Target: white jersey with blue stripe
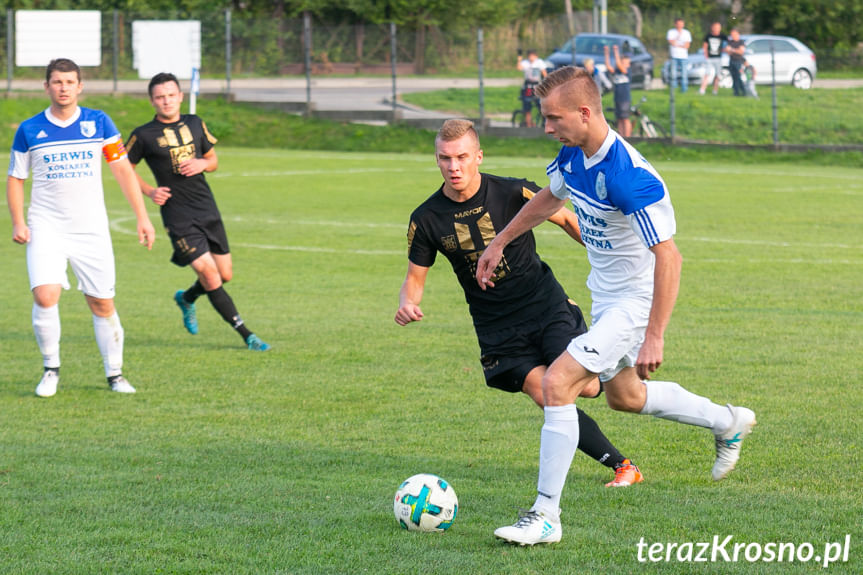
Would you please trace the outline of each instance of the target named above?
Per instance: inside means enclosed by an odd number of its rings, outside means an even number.
[[[651,298],[653,294],[654,255],[649,248],[672,237],[676,230],[674,212],[666,185],[654,168],[640,154],[614,131],[610,130],[599,150],[588,159],[579,147],[563,147],[556,158],[547,168],[551,191],[558,199],[570,199],[578,217],[591,268],[587,284],[595,301],[619,296]]]
[[[102,185],[101,160],[103,152],[109,163],[125,157],[120,134],[110,118],[102,111],[79,107],[72,117],[64,121],[53,116],[49,109],[25,121],[19,126],[13,142],[8,175],[25,181],[31,171],[33,179],[28,216],[29,225],[52,225],[66,233],[89,233],[107,231],[108,225]]]

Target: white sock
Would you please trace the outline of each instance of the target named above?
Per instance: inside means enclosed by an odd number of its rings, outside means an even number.
[[[34,302],[32,310],[32,323],[38,346],[43,357],[43,366],[49,368],[58,368],[60,364],[59,346],[61,333],[61,327],[58,304],[48,307],[40,306]]]
[[[646,381],[646,402],[640,413],[658,417],[682,423],[708,428],[717,433],[727,430],[732,425],[732,415],[727,406],[721,406],[704,397],[691,393],[674,382],[652,381]]]
[[[111,317],[100,317],[93,314],[93,321],[95,337],[98,346],[103,359],[106,377],[111,377],[122,373],[124,332],[116,311]]]
[[[559,506],[563,487],[579,441],[578,411],[575,404],[561,406],[548,406],[544,408],[545,420],[541,433],[538,493],[533,509],[555,519],[559,516]]]

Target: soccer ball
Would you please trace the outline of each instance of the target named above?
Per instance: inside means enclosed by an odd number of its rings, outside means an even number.
[[[454,522],[458,508],[458,501],[453,487],[443,479],[433,474],[417,474],[407,479],[401,484],[396,492],[394,500],[394,515],[402,528],[413,531],[430,532],[438,532],[447,530]]]

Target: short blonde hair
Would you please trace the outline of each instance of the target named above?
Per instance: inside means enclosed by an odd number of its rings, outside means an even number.
[[[602,114],[602,103],[600,93],[591,73],[585,69],[567,66],[550,73],[536,88],[535,93],[541,98],[547,98],[552,91],[559,88],[565,90],[564,94],[566,106],[575,107],[585,104],[589,106],[597,113]]]
[[[472,121],[465,119],[450,119],[445,121],[439,130],[435,141],[451,141],[458,140],[469,133],[479,148],[479,137]]]

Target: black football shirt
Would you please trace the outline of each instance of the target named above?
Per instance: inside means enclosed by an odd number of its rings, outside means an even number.
[[[217,141],[208,131],[203,121],[197,115],[182,115],[178,121],[173,123],[162,123],[156,119],[135,129],[129,138],[126,148],[130,162],[137,165],[143,158],[151,170],[158,186],[168,187],[172,196],[160,209],[165,227],[170,228],[194,219],[220,217],[215,200],[203,173],[188,177],[179,173],[179,163],[191,158],[200,158],[214,147]]]
[[[456,202],[445,196],[442,186],[412,213],[408,232],[409,260],[419,266],[430,267],[434,264],[437,253],[443,254],[449,261],[464,291],[473,321],[478,332],[498,328],[538,316],[550,306],[566,299],[565,292],[554,277],[550,269],[537,255],[534,235],[530,231],[512,241],[504,250],[503,257],[494,275],[495,287],[482,291],[475,279],[477,261],[488,244],[513,218],[519,210],[540,188],[534,183],[523,179],[506,178],[482,173],[479,191],[467,202]]]

